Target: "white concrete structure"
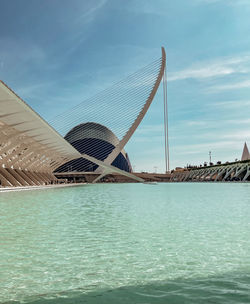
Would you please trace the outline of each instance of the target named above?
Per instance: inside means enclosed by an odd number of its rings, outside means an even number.
[[[0,178],[1,186],[17,186],[40,185],[48,184],[58,182],[53,174],[54,170],[63,164],[73,159],[81,157],[86,159],[98,165],[100,175],[97,180],[107,174],[115,172],[124,175],[142,183],[142,179],[130,173],[119,169],[111,165],[112,162],[123,149],[145,115],[156,93],[164,73],[166,58],[164,49],[162,47],[162,57],[159,71],[154,81],[153,86],[149,95],[146,99],[143,107],[122,139],[117,141],[113,150],[103,162],[86,154],[81,154],[54,129],[6,85],[0,80]]]

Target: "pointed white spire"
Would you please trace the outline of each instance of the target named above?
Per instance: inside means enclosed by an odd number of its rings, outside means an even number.
[[[242,161],[250,159],[250,156],[248,148],[246,142],[245,142],[242,155],[241,159]]]

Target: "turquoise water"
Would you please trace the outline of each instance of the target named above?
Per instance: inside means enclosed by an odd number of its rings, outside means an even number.
[[[250,303],[250,184],[214,183],[172,183],[155,185],[141,184],[100,184],[69,188],[4,193],[0,193],[0,303],[6,303],[118,303],[165,303]]]

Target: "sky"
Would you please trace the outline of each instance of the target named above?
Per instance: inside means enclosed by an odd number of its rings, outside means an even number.
[[[170,168],[182,167],[188,164],[197,165],[209,160],[209,151],[212,151],[212,162],[240,160],[245,140],[250,145],[250,0],[73,0],[69,1],[65,0],[0,0],[0,78],[46,120],[50,120],[58,114],[81,102],[155,60],[161,56],[161,46],[165,47],[167,55],[168,105],[169,124]],[[163,89],[161,85],[150,108],[138,129],[125,147],[135,171],[164,172]]]

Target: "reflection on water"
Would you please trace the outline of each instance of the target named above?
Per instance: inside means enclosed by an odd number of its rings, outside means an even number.
[[[87,185],[82,187],[9,193],[0,193],[0,302],[15,301],[38,303],[109,303],[250,303],[250,297],[250,211],[250,184],[174,184],[144,185],[140,184],[111,184]]]
[[[250,294],[249,290],[250,284],[250,274],[238,274],[228,273],[227,275],[215,277],[215,276],[207,278],[187,279],[177,279],[165,282],[155,283],[143,285],[127,286],[114,289],[99,290],[88,293],[86,293],[81,289],[53,294],[41,295],[29,299],[29,302],[36,304],[69,304],[73,303],[104,304],[113,304],[118,303],[122,304],[133,303],[158,303],[156,304],[176,303],[180,304],[187,303],[214,303],[218,304],[223,303],[244,303],[248,304],[250,301]]]

